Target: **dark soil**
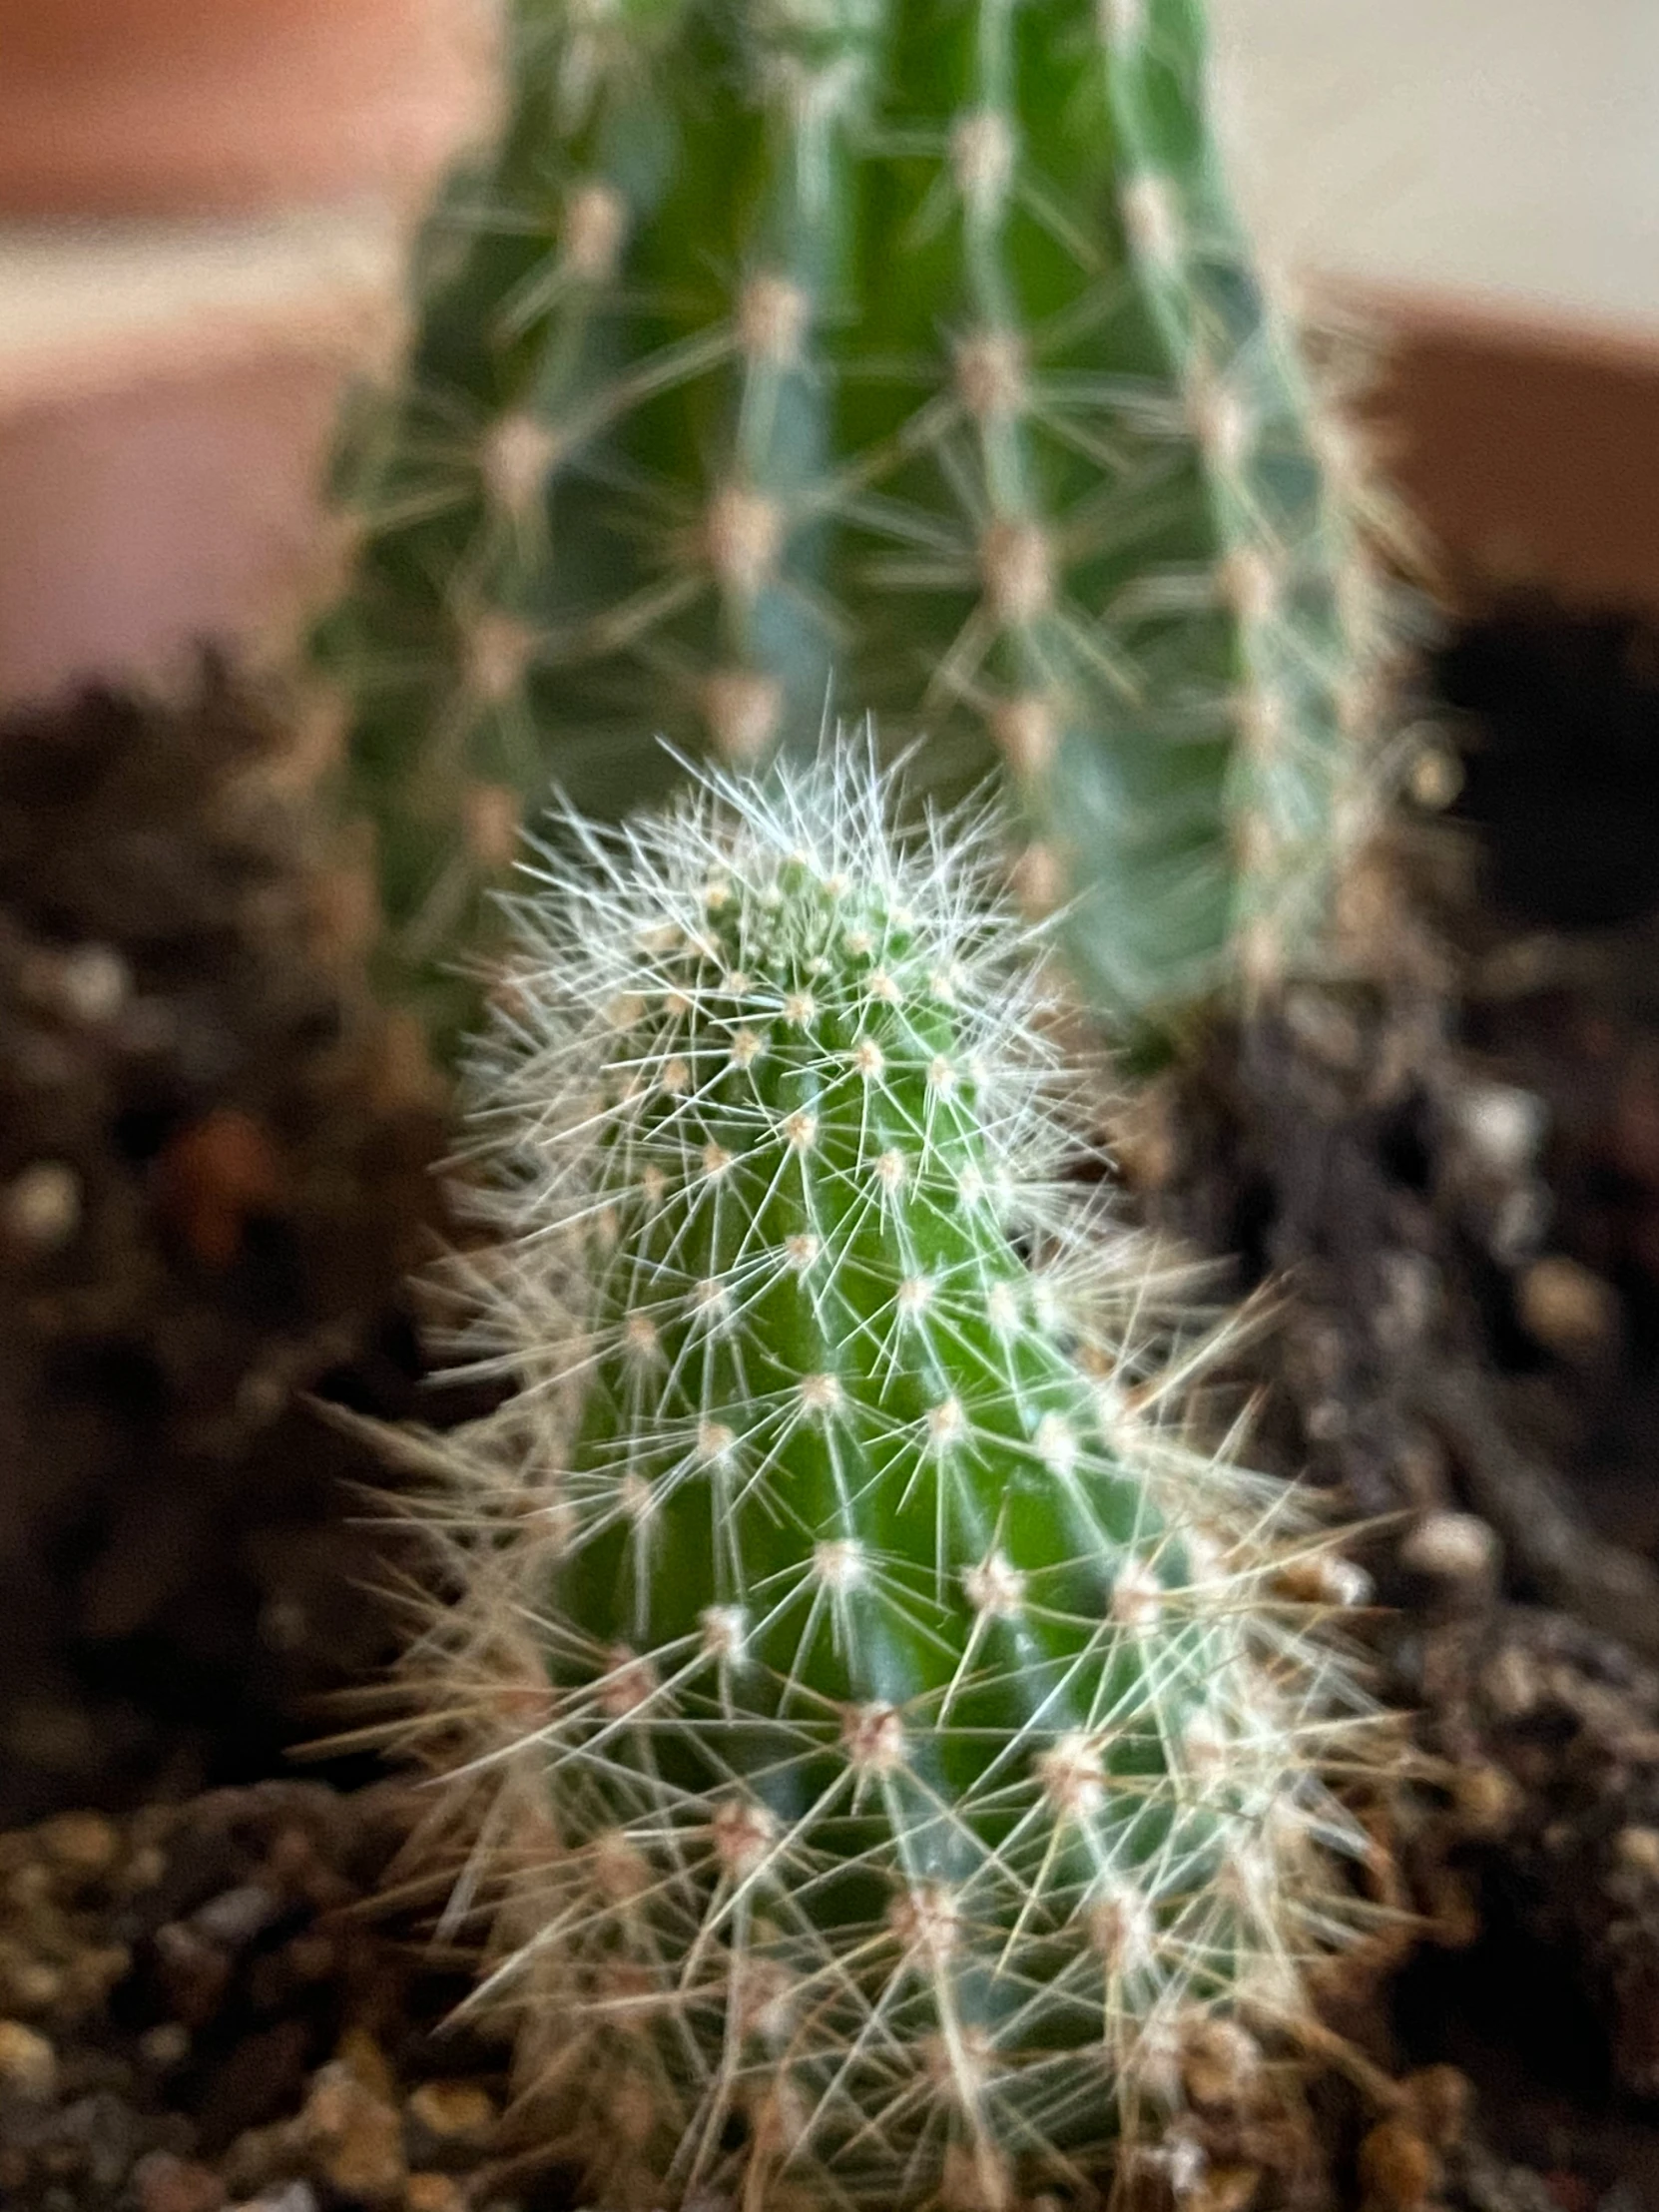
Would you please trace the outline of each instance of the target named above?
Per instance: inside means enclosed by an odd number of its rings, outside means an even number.
[[[113,1805],[276,1772],[305,1696],[358,1674],[383,1648],[385,1624],[355,1591],[370,1552],[348,1517],[341,1477],[373,1471],[292,1397],[297,1388],[340,1388],[383,1411],[406,1408],[417,1365],[397,1286],[433,1216],[440,1119],[399,1071],[390,1040],[329,943],[328,880],[306,854],[298,820],[273,787],[276,732],[212,666],[183,709],[93,695],[0,731],[0,1828],[73,1804]]]
[[[461,1981],[410,1942],[419,1912],[365,1919],[357,1903],[393,1883],[408,1812],[401,1786],[339,1769],[336,1790],[281,1780],[284,1748],[316,1731],[319,1693],[364,1676],[389,1647],[372,1537],[343,1482],[385,1476],[292,1395],[296,1384],[394,1415],[416,1404],[421,1363],[397,1283],[431,1219],[436,1120],[352,987],[324,920],[339,905],[263,770],[272,740],[260,715],[213,670],[185,713],[95,698],[0,737],[0,2201],[50,2212],[324,2212],[355,2205],[433,2212],[564,2202],[559,2177],[515,2166],[498,2051],[436,2029]],[[1276,1319],[1239,1350],[1239,1380],[1268,1383],[1262,1457],[1310,1473],[1371,1527],[1360,1548],[1383,1603],[1372,1622],[1383,1695],[1415,1712],[1424,1768],[1398,1818],[1402,1896],[1425,1926],[1331,1991],[1332,2018],[1381,2072],[1316,2096],[1320,2157],[1285,2170],[1212,2167],[1203,2212],[1336,2202],[1394,2212],[1440,2203],[1486,2212],[1659,2212],[1659,641],[1622,619],[1585,624],[1528,606],[1464,628],[1434,669],[1429,709],[1464,761],[1450,814],[1405,827],[1358,921],[1365,956],[1211,1040],[1200,1063],[1145,1098],[1119,1133],[1124,1176],[1151,1219],[1226,1265],[1229,1292],[1278,1283]]]
[[[0,1840],[0,2202],[33,2212],[211,2212],[231,2197],[278,2212],[315,2212],[319,2205],[407,2206],[410,2212],[457,2212],[470,2200],[518,2210],[547,2199],[548,2177],[515,2156],[501,2118],[506,2100],[502,2049],[448,2020],[466,1989],[462,1976],[362,1907],[389,1881],[408,1828],[408,1804],[385,1786],[339,1796],[320,1786],[282,1781],[143,1810],[125,1822],[79,1813]]]
[[[1281,1285],[1279,1319],[1240,1363],[1270,1392],[1261,1448],[1288,1471],[1301,1466],[1377,1529],[1364,1554],[1389,1613],[1379,1632],[1386,1697],[1419,1714],[1418,1741],[1443,1766],[1408,1805],[1399,1842],[1413,1902],[1431,1925],[1368,2031],[1390,2065],[1452,2062],[1474,2081],[1485,2135],[1542,2174],[1562,2206],[1659,2206],[1659,642],[1632,620],[1583,622],[1520,605],[1464,630],[1436,668],[1436,718],[1463,756],[1463,786],[1447,821],[1402,828],[1388,882],[1357,918],[1367,950],[1350,975],[1301,985],[1250,1025],[1213,1038],[1208,1055],[1127,1131],[1126,1164],[1153,1214],[1207,1254],[1231,1254],[1229,1290]]]

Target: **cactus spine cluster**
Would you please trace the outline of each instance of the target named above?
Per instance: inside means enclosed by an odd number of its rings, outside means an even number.
[[[345,808],[374,825],[385,977],[442,1034],[472,1003],[448,971],[480,921],[479,893],[510,859],[515,821],[556,776],[579,803],[612,819],[663,780],[654,740],[750,766],[834,704],[878,714],[885,737],[924,740],[924,774],[941,793],[969,789],[999,751],[1019,789],[1031,897],[1073,897],[1067,951],[1091,1001],[1114,1018],[1172,1005],[1237,968],[1268,975],[1307,937],[1341,856],[1384,639],[1355,523],[1352,473],[1253,275],[1208,129],[1200,0],[517,0],[508,9],[507,112],[494,148],[450,183],[424,234],[407,372],[346,439],[339,478],[356,545],[349,585],[316,640],[346,717]]]
[[[1152,1362],[1136,1319],[1150,1279],[1094,1186],[1066,1179],[1078,1147],[1066,1062],[1048,1037],[1030,933],[998,899],[994,817],[941,819],[897,844],[871,751],[845,743],[763,784],[702,773],[667,812],[604,834],[572,817],[524,900],[495,1030],[472,1072],[478,1155],[496,1240],[464,1280],[473,1359],[519,1383],[495,1414],[410,1449],[439,1473],[444,1592],[412,1654],[415,1740],[452,1786],[474,1846],[459,1908],[488,1908],[498,1959],[482,1990],[517,2014],[526,2094],[547,2096],[599,2204],[949,2205],[994,2212],[1038,2186],[1085,2189],[1104,2148],[1179,2096],[1196,2051],[1242,2092],[1259,2053],[1249,2029],[1295,2029],[1308,1963],[1362,1926],[1366,1910],[1331,1856],[1367,1849],[1331,1778],[1365,1766],[1368,1707],[1324,1622],[1356,1589],[1274,1486],[1190,1433],[1183,1377]]]

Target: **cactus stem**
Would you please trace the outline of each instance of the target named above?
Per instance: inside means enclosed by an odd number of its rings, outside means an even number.
[[[1017,923],[992,888],[1000,820],[982,807],[894,835],[872,746],[841,741],[764,783],[703,771],[670,814],[606,834],[567,815],[532,862],[507,1012],[473,1068],[478,1208],[500,1241],[454,1269],[463,1363],[519,1384],[482,1422],[404,1448],[444,1486],[424,1522],[442,1585],[408,1662],[418,1703],[394,1735],[429,1759],[469,1854],[450,1925],[484,1922],[495,1956],[473,2001],[518,2020],[523,2078],[606,2206],[801,2192],[807,2204],[1007,2206],[1086,2178],[1170,2100],[1247,2098],[1261,2056],[1244,2020],[1295,2035],[1308,1963],[1369,1928],[1377,1912],[1338,1869],[1371,1847],[1344,1794],[1371,1774],[1378,1721],[1329,1620],[1366,1594],[1288,1492],[1197,1435],[1192,1390],[1229,1333],[1161,1346],[1146,1316],[1168,1305],[1152,1263],[1066,1171],[1077,1152],[1075,1079],[1049,1025],[1035,932]]]

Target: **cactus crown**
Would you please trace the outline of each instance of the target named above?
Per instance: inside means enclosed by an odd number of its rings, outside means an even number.
[[[544,852],[472,1097],[498,1243],[465,1277],[471,1357],[519,1381],[498,1413],[436,1445],[449,1590],[412,1657],[426,1756],[454,1779],[478,1838],[464,1899],[490,1892],[500,1960],[483,1988],[518,2011],[527,2088],[547,2090],[604,2202],[685,2202],[739,2182],[772,2202],[1002,2205],[1031,2187],[1076,2184],[1151,2099],[1176,2100],[1196,2035],[1255,2063],[1241,2020],[1295,2023],[1304,1966],[1365,1917],[1327,1855],[1366,1849],[1328,1775],[1361,1755],[1367,1703],[1321,1622],[1347,1589],[1285,1492],[1189,1434],[1183,1379],[1160,1370],[1138,1317],[1156,1286],[1095,1189],[1065,1178],[1078,1147],[1068,1065],[1048,1034],[1030,934],[997,902],[993,815],[936,818],[899,845],[869,748],[842,744],[766,786],[703,775],[669,812],[606,835],[573,819],[574,858]]]

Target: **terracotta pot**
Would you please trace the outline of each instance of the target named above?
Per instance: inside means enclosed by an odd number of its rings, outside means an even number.
[[[0,696],[42,695],[83,674],[167,670],[198,637],[248,643],[277,634],[302,599],[321,536],[315,484],[345,368],[391,340],[398,251],[392,227],[311,219],[250,231],[238,226],[159,250],[143,285],[121,277],[122,248],[44,300],[0,250],[0,289],[10,309],[0,371]],[[1450,595],[1476,604],[1491,584],[1544,585],[1570,605],[1624,604],[1659,612],[1659,343],[1492,314],[1461,301],[1370,293],[1364,303],[1392,346],[1376,404],[1389,428],[1396,476],[1437,550]]]
[[[0,0],[0,218],[247,211],[361,190],[402,190],[423,179],[481,112],[489,19],[484,0]]]
[[[388,218],[319,213],[266,225],[102,239],[69,258],[0,241],[0,291],[10,310],[0,356],[0,703],[46,697],[86,677],[169,679],[201,640],[230,643],[246,654],[287,631],[314,589],[323,532],[316,491],[345,376],[395,339],[399,260],[397,226]]]
[[[1453,596],[1479,600],[1491,586],[1534,586],[1579,607],[1622,606],[1659,612],[1659,331],[1627,330],[1430,294],[1370,291],[1363,302],[1388,340],[1389,356],[1377,393],[1377,411],[1388,427],[1397,481],[1441,553],[1445,580]]]

